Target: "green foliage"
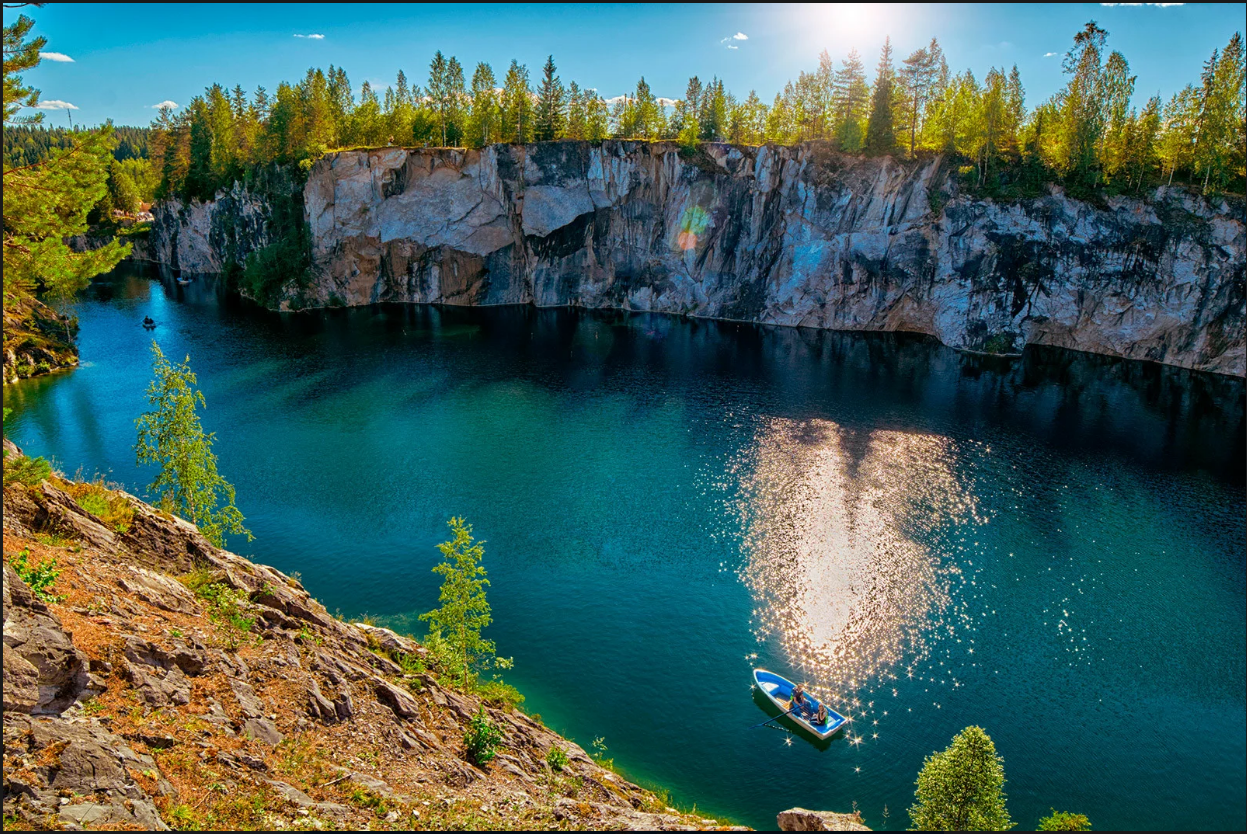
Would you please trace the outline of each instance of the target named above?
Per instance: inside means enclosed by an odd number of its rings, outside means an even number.
[[[217,459],[211,448],[216,433],[204,434],[196,409],[207,405],[201,393],[195,389],[197,379],[189,366],[189,358],[179,365],[171,365],[153,340],[154,378],[147,392],[148,402],[154,408],[137,419],[138,435],[136,450],[138,463],[156,463],[162,468],[148,489],[157,496],[161,507],[196,524],[207,539],[219,547],[223,547],[226,533],[253,536],[244,526],[242,513],[234,506],[235,490],[217,471]]]
[[[497,707],[508,708],[515,708],[524,702],[525,696],[518,689],[495,676],[492,680],[478,682],[474,688],[475,693],[479,695],[484,702]]]
[[[553,771],[557,772],[561,772],[568,763],[569,759],[565,751],[560,747],[556,745],[552,745],[547,754],[546,758],[546,762]]]
[[[70,298],[89,283],[92,277],[114,267],[130,250],[116,240],[90,252],[74,253],[64,240],[87,230],[87,214],[107,192],[106,179],[116,141],[110,124],[98,130],[74,132],[68,148],[52,149],[38,161],[14,165],[6,153],[3,171],[3,269],[4,307],[10,311],[21,298],[38,293],[57,300]],[[19,116],[22,107],[37,107],[39,91],[25,86],[19,73],[37,66],[46,38],[27,39],[34,21],[23,14],[4,28],[3,86],[5,134],[14,125],[39,123],[43,115]]]
[[[289,195],[272,199],[268,228],[272,242],[267,246],[247,256],[238,284],[243,293],[266,306],[273,307],[280,300],[284,286],[291,281],[297,287],[305,287],[310,280],[311,246],[310,235],[303,218],[303,205],[301,195]]]
[[[29,560],[30,555],[28,549],[23,549],[20,553],[10,559],[10,564],[17,574],[37,598],[46,603],[62,602],[66,597],[55,595],[52,591],[54,585],[61,572],[54,557],[36,564],[31,564]]]
[[[493,759],[502,740],[501,732],[485,713],[482,706],[472,717],[464,734],[464,741],[469,760],[481,767]]]
[[[485,569],[478,564],[484,555],[483,542],[473,542],[470,527],[463,518],[455,517],[448,522],[453,534],[452,540],[437,545],[445,560],[433,568],[433,572],[444,577],[439,596],[440,607],[419,617],[430,623],[430,641],[449,663],[450,670],[460,678],[460,684],[466,686],[475,666],[494,655],[494,642],[481,638],[481,630],[491,623],[490,607],[486,599],[485,588],[489,583]]]
[[[1004,831],[1014,827],[1005,806],[1003,759],[997,755],[993,742],[981,728],[972,725],[957,734],[948,749],[928,755],[916,782],[916,802],[909,810],[913,831]]]
[[[134,516],[134,510],[129,501],[124,495],[107,487],[100,478],[93,482],[72,482],[65,485],[66,490],[84,510],[96,516],[106,525],[117,532],[123,533],[128,531]]]
[[[1050,815],[1040,819],[1036,830],[1041,831],[1092,831],[1091,823],[1086,815],[1067,812],[1057,812],[1053,808]]]
[[[193,574],[189,580],[183,579],[193,592],[209,605],[209,619],[217,625],[228,648],[236,649],[250,638],[256,619],[249,615],[250,607],[249,596],[244,592],[220,582],[202,582],[202,576]]]
[[[20,483],[29,487],[34,487],[51,474],[51,464],[43,457],[32,458],[21,455],[5,455],[3,462],[3,482],[6,486],[11,483]]]

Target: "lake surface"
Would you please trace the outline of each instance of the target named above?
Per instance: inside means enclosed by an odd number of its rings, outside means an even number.
[[[904,828],[922,759],[970,723],[985,727],[1005,761],[1010,812],[1024,830],[1052,807],[1086,813],[1098,830],[1245,827],[1245,577],[1244,396],[1242,382],[1044,349],[1015,362],[968,357],[918,337],[838,334],[636,315],[517,308],[472,310],[388,307],[281,316],[220,299],[203,278],[184,289],[125,268],[95,285],[79,305],[82,368],[6,388],[7,436],[68,472],[101,473],[141,495],[155,471],[135,468],[132,446],[151,366],[144,314],[158,321],[154,336],[170,359],[189,355],[209,405],[203,417],[256,541],[233,540],[236,551],[293,573],[331,609],[421,633],[414,616],[437,605],[436,549],[451,515],[465,515],[485,541],[494,623],[486,632],[515,666],[507,675],[549,725],[589,748],[598,736],[628,777],[669,789],[675,802],[763,828],[791,805],[848,812],[855,803],[873,828]],[[821,746],[769,726],[750,689],[754,665],[804,679],[854,719],[850,733]]]

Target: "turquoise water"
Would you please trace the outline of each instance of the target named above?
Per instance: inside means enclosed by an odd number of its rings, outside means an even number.
[[[763,828],[790,805],[848,811],[855,803],[872,827],[904,828],[921,760],[968,723],[985,727],[1005,760],[1010,811],[1024,829],[1053,807],[1087,813],[1097,829],[1245,827],[1244,393],[1240,382],[1066,353],[1037,351],[1018,364],[970,358],[916,337],[835,334],[644,316],[522,309],[461,310],[389,307],[281,317],[223,301],[201,280],[184,289],[125,270],[98,284],[80,304],[82,368],[6,388],[7,435],[68,471],[100,472],[140,493],[154,473],[135,468],[132,447],[150,369],[144,314],[159,322],[153,334],[171,358],[189,354],[209,406],[203,417],[256,541],[233,541],[236,551],[294,573],[331,609],[415,629],[414,616],[437,603],[436,548],[451,514],[465,514],[485,541],[494,638],[531,710],[587,748],[600,736],[625,775],[670,790],[674,801]],[[750,695],[750,669],[758,665],[801,679],[854,719],[850,734],[820,746],[771,727],[748,729],[767,716]]]

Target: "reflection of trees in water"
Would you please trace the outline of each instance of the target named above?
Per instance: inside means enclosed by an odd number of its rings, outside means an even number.
[[[941,437],[888,431],[852,432],[826,420],[771,419],[760,430],[745,469],[741,509],[746,532],[743,579],[756,599],[755,621],[761,635],[777,635],[795,670],[820,688],[840,696],[877,683],[926,658],[933,630],[939,631],[950,604],[950,577],[957,568],[945,565],[918,540],[924,531],[976,517],[973,502],[954,476],[951,442]]]

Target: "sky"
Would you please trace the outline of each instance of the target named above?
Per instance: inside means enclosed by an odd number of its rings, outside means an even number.
[[[22,12],[36,19],[35,33],[48,38],[44,61],[24,77],[42,92],[48,126],[95,125],[111,118],[117,125],[147,125],[162,103],[183,107],[210,83],[274,90],[280,81],[297,82],[310,67],[344,66],[356,92],[365,79],[382,91],[401,67],[412,81],[424,85],[435,50],[459,57],[468,78],[478,62],[489,62],[500,80],[513,57],[528,66],[535,86],[547,55],[553,54],[561,80],[595,88],[607,98],[632,90],[643,75],[657,96],[681,98],[689,76],[723,78],[728,89],[743,98],[752,88],[767,102],[801,71],[815,69],[824,48],[837,62],[856,47],[872,76],[884,38],[890,35],[897,60],[937,37],[954,72],[969,68],[981,80],[990,67],[1018,65],[1032,108],[1062,86],[1061,59],[1078,31],[1091,19],[1109,32],[1108,47],[1123,52],[1137,78],[1136,102],[1158,93],[1165,99],[1198,77],[1202,63],[1244,26],[1247,4],[1020,4],[990,5],[931,4],[715,5],[340,5],[50,4],[42,8],[4,9],[5,22]]]

